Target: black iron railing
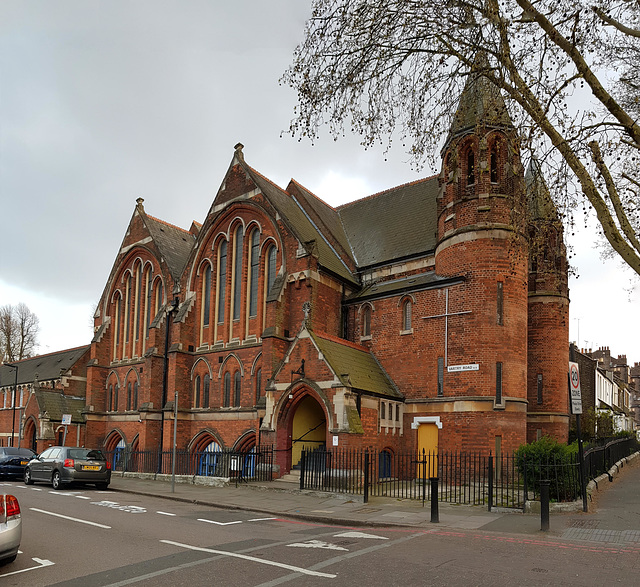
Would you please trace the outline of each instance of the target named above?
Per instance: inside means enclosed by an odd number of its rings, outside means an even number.
[[[212,477],[230,477],[245,481],[269,481],[273,479],[274,452],[272,447],[257,447],[249,451],[243,452],[230,450],[212,451],[198,451],[176,450],[175,455],[175,475]],[[113,451],[105,451],[114,471],[137,473],[172,474],[173,470],[173,451],[132,451],[125,449],[117,449]]]

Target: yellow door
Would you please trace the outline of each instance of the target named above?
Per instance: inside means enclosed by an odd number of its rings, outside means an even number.
[[[438,465],[437,461],[438,449],[438,426],[434,423],[421,423],[418,429],[418,455],[417,478],[422,479],[425,474],[427,478],[438,477]]]

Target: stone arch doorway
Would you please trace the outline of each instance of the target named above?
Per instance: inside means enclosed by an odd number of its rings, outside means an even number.
[[[33,418],[29,418],[26,423],[24,429],[24,437],[27,448],[29,448],[38,454],[37,439],[37,432],[36,423]]]
[[[305,394],[296,404],[289,421],[291,444],[291,468],[299,468],[302,450],[317,450],[326,448],[326,417],[323,408],[317,400],[309,394]]]

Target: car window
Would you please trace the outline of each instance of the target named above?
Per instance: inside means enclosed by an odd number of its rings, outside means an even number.
[[[105,460],[104,456],[100,450],[90,449],[69,449],[69,458],[80,459]]]
[[[38,456],[42,459],[46,459],[50,458],[51,454],[53,449],[47,449]]]
[[[51,450],[51,454],[46,458],[52,459],[56,459],[59,458],[62,451],[62,449],[58,448],[52,448]]]

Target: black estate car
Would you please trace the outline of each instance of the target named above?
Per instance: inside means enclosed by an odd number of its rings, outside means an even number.
[[[0,478],[3,477],[16,476],[22,478],[26,464],[36,455],[31,449],[14,447],[6,446],[8,447],[0,447]]]

